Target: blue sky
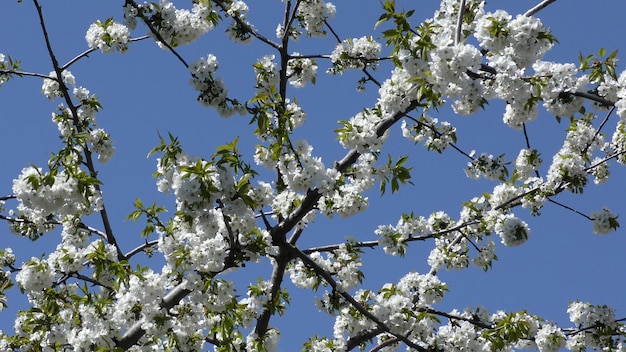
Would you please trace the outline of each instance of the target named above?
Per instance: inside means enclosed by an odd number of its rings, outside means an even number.
[[[256,141],[247,117],[220,118],[216,112],[198,105],[185,68],[170,54],[148,41],[135,43],[125,55],[93,53],[70,68],[78,83],[97,95],[104,108],[98,116],[98,124],[112,135],[117,152],[109,163],[100,166],[104,198],[123,248],[128,251],[143,241],[139,236],[142,226],[124,220],[136,197],[171,205],[173,200],[157,193],[152,175],[157,161],[145,156],[158,142],[157,132],[177,135],[189,154],[210,156],[216,147],[241,135],[241,151],[249,156]],[[525,310],[568,327],[567,302],[577,299],[615,307],[618,317],[626,317],[624,259],[626,225],[607,236],[593,235],[590,221],[555,205],[546,205],[540,217],[532,218],[523,209],[517,213],[532,226],[529,242],[517,248],[498,247],[498,260],[487,274],[476,267],[457,272],[440,272],[440,277],[451,289],[436,309],[447,311],[481,304],[491,310]],[[399,127],[394,127],[385,152],[410,155],[414,186],[404,186],[398,195],[371,193],[369,210],[348,220],[317,218],[300,243],[302,247],[338,243],[348,235],[370,241],[378,224],[395,224],[402,212],[426,215],[441,209],[457,217],[461,202],[493,189],[491,182],[467,180],[463,172],[467,160],[452,150],[436,155],[401,138]],[[11,194],[11,182],[30,162],[44,167],[50,153],[60,147],[56,127],[49,118],[59,102],[50,102],[40,93],[41,79],[27,78],[12,80],[0,89],[0,142],[4,151],[0,171],[0,195]],[[544,59],[577,63],[578,53],[591,54],[603,47],[610,51],[625,47],[623,14],[626,4],[619,0],[605,0],[592,7],[588,1],[576,0],[554,3],[538,15],[561,42]],[[347,119],[375,102],[376,88],[357,94],[355,87],[360,75],[348,72],[342,76],[325,76],[326,63],[321,60],[317,85],[289,92],[307,112],[307,122],[296,134],[310,142],[328,166],[345,153],[333,135],[337,120]],[[64,63],[87,48],[84,38],[89,23],[112,16],[121,21],[121,2],[68,0],[61,2],[41,0],[52,43],[60,61]],[[198,42],[178,50],[188,62],[213,52],[221,64],[217,75],[224,78],[232,96],[243,101],[255,91],[252,65],[258,57],[274,52],[257,42],[243,46],[229,42],[221,26]],[[0,52],[20,60],[25,71],[47,73],[52,71],[32,2],[6,1],[0,13]],[[468,117],[457,116],[444,107],[436,117],[456,125],[460,148],[497,155],[506,152],[510,161],[524,144],[523,135],[502,124],[503,104],[494,102],[483,112]],[[332,335],[332,320],[315,310],[311,292],[293,288],[291,306],[284,318],[272,322],[282,330],[281,351],[297,349],[308,335]],[[377,290],[383,283],[395,281],[409,271],[428,272],[426,260],[433,243],[412,243],[404,259],[383,255],[381,250],[364,250],[365,287]],[[611,178],[605,185],[588,187],[583,195],[561,194],[556,199],[586,214],[607,207],[626,218],[626,172],[614,165]],[[342,38],[378,35],[372,28],[380,13],[378,1],[337,0],[337,16],[331,23]],[[541,150],[545,162],[541,172],[545,173],[553,154],[561,145],[567,124],[558,124],[553,117],[543,112],[528,128],[532,145]],[[9,233],[0,227],[2,246],[11,246],[21,262],[53,249],[59,236],[53,232],[34,244]],[[259,6],[250,1],[250,20],[269,37],[274,37],[275,26],[282,19],[282,2],[266,0]],[[291,48],[303,54],[329,54],[335,45],[332,39],[302,39]],[[0,330],[10,331],[16,310],[25,304],[18,291],[13,289],[7,310],[0,312]],[[489,1],[487,9],[503,8],[514,14],[527,11],[536,1]],[[398,7],[420,5],[414,20],[430,17],[438,2],[397,1]],[[266,265],[252,266],[250,272],[236,274],[243,288],[259,275],[266,279],[271,275]],[[381,81],[388,77],[389,67],[384,66],[374,74]],[[187,1],[177,1],[178,7],[187,7]],[[141,26],[134,36],[145,34]]]

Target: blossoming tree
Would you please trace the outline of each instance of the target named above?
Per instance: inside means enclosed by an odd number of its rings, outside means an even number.
[[[402,347],[418,351],[505,350],[532,348],[542,351],[598,349],[625,350],[626,327],[611,307],[575,301],[566,309],[572,323],[560,325],[541,317],[541,312],[489,310],[479,306],[445,311],[438,308],[451,288],[440,279],[440,271],[476,266],[488,272],[497,262],[496,250],[524,244],[529,238],[528,218],[540,215],[545,204],[568,209],[590,221],[589,232],[605,234],[619,228],[618,217],[607,208],[586,214],[556,200],[561,193],[581,194],[589,186],[607,181],[611,164],[626,164],[626,74],[616,73],[617,52],[581,56],[578,64],[543,61],[544,56],[558,40],[536,16],[555,0],[545,0],[521,15],[489,10],[477,0],[443,0],[435,15],[421,23],[394,1],[363,2],[362,6],[378,6],[380,14],[373,34],[345,39],[332,23],[337,6],[321,0],[283,0],[274,19],[275,33],[266,33],[247,16],[253,12],[243,1],[211,0],[147,3],[126,0],[119,12],[108,14],[84,30],[88,49],[66,62],[60,62],[42,0],[32,0],[52,70],[38,74],[28,69],[28,58],[0,53],[0,85],[9,90],[14,79],[42,79],[42,94],[59,104],[51,119],[57,125],[62,147],[51,154],[47,165],[26,165],[13,181],[8,196],[0,198],[0,217],[15,235],[37,242],[53,236],[55,244],[42,255],[18,259],[11,248],[0,249],[0,308],[10,305],[14,284],[28,298],[28,305],[15,317],[14,330],[0,333],[0,351],[182,350],[263,351],[279,350],[290,332],[276,327],[297,291],[313,291],[315,298],[309,303],[335,320],[329,336],[313,334],[299,344],[305,351],[392,350]],[[70,71],[90,56],[129,51],[146,40],[154,42],[187,73],[198,102],[225,117],[241,114],[252,127],[250,133],[220,146],[205,138],[202,142],[216,151],[198,157],[184,151],[185,138],[162,132],[149,154],[156,159],[156,188],[173,199],[171,207],[138,197],[127,218],[142,225],[136,236],[119,233],[106,194],[110,192],[99,173],[114,155],[113,137],[96,122],[99,111],[107,104],[86,88]],[[421,178],[411,158],[419,149],[397,149],[387,146],[401,136],[446,160],[452,155],[461,156],[467,177],[478,180],[474,194],[458,208],[458,216],[434,209],[425,214],[399,210],[395,226],[382,223],[370,232],[346,237],[351,229],[333,228],[340,235],[330,242],[316,241],[314,220],[324,218],[339,222],[368,212],[368,205],[406,191]],[[261,49],[250,66],[252,93],[243,96],[219,71],[219,48],[201,58],[187,58],[181,51],[220,27],[235,43],[257,43]],[[502,154],[477,153],[458,145],[454,116],[446,122],[440,114],[446,108],[459,115],[482,114],[483,109],[502,116],[502,123],[519,135],[524,144],[511,155],[511,144],[504,145]],[[333,106],[303,106],[297,101],[323,76],[344,80],[353,71],[361,76],[355,88],[379,95],[353,116],[335,116]],[[366,258],[373,250],[400,257],[411,255],[411,243],[432,244],[425,262],[430,269],[420,273],[407,266],[399,279],[375,288],[368,284]],[[548,154],[528,131],[539,115],[549,113],[567,132],[556,153]],[[335,131],[339,158],[323,161],[307,134],[305,118],[322,120]],[[296,45],[302,51],[322,36],[334,40],[333,51],[297,53],[289,48]],[[252,271],[257,283],[238,283],[236,274]],[[251,154],[242,153],[241,143],[252,143]]]

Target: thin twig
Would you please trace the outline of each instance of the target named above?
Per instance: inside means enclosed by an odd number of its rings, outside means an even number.
[[[575,213],[582,216],[587,219],[589,220],[593,220],[591,217],[571,207],[559,202],[554,200],[550,198],[546,199],[550,202],[559,206]]]
[[[7,74],[13,74],[19,76],[28,76],[54,80],[54,78],[52,78],[47,75],[42,74],[38,73],[34,73],[21,71],[9,70],[0,70],[0,75]]]
[[[464,0],[460,0],[460,5],[458,14],[457,19],[457,24],[455,36],[454,41],[454,45],[458,45],[461,41],[462,31],[463,20],[465,12],[465,7],[466,1]]]
[[[608,121],[609,118],[616,108],[615,106],[612,106],[597,129],[596,130],[593,137],[592,138],[587,144],[584,149],[583,148],[582,154],[586,154],[588,150],[591,146],[593,142],[600,133],[602,129]]]
[[[147,241],[143,244],[135,248],[126,254],[124,256],[129,259],[136,254],[140,252],[142,252],[146,249],[150,248],[158,244],[158,240],[155,240],[151,241]]]
[[[528,10],[524,15],[524,16],[529,17],[534,15],[548,6],[556,1],[557,0],[543,0],[543,1],[534,7]]]
[[[606,157],[603,159],[595,163],[584,169],[584,171],[588,172],[588,173],[598,166],[610,160],[618,157],[621,155],[626,154],[626,150],[622,150]]]
[[[441,132],[437,131],[434,125],[430,125],[423,122],[407,114],[407,115],[404,116],[406,117],[415,123],[430,130],[432,132],[437,135],[438,138],[442,136],[443,135]],[[449,143],[449,146],[472,161],[476,159],[469,154],[461,149],[454,143]]]
[[[268,38],[264,36],[257,31],[251,26],[249,24],[242,20],[237,16],[233,17],[234,16],[228,16],[237,22],[238,25],[246,30],[246,31],[259,40],[267,44],[275,49],[280,50],[280,46],[276,43]],[[216,4],[221,8],[224,13],[228,15],[228,7],[224,3],[224,1],[214,0],[215,4]]]
[[[381,329],[397,338],[403,342],[408,346],[422,352],[426,352],[426,349],[414,343],[405,336],[394,332],[388,326],[369,311],[353,297],[345,291],[339,289],[337,282],[333,278],[330,273],[329,273],[322,268],[309,257],[297,248],[288,244],[285,247],[296,257],[300,259],[308,267],[312,269],[330,285],[335,293],[339,294],[342,297],[361,314],[375,324]]]
[[[97,48],[90,48],[81,53],[75,57],[73,58],[61,67],[61,70],[64,70],[68,68],[83,57],[88,57],[89,54],[97,50]],[[134,42],[144,40],[149,38],[150,37],[146,35],[141,37],[133,38],[129,39],[129,42]]]
[[[59,88],[67,105],[71,112],[74,126],[79,133],[83,132],[79,120],[78,108],[73,104],[70,93],[68,88],[62,79],[62,75],[63,71],[58,62],[54,53],[45,23],[41,6],[37,0],[32,0],[36,8],[48,53],[50,58],[59,83]],[[118,260],[124,260],[123,254],[113,233],[109,217],[105,206],[103,202],[100,212],[108,243],[112,245],[116,248]],[[90,176],[97,179],[97,172],[95,169],[91,152],[86,145],[83,145],[83,151],[86,161],[86,165],[89,171]],[[97,193],[102,194],[99,184],[93,186]]]
[[[185,59],[169,44],[152,24],[149,20],[143,13],[141,6],[137,4],[134,0],[127,0],[126,3],[128,4],[130,3],[136,10],[138,15],[146,25],[150,31],[160,43],[161,43],[182,63],[187,69],[189,66]]]

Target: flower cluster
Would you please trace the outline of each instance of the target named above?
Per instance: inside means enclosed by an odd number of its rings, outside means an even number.
[[[547,324],[543,324],[537,332],[535,337],[535,341],[540,352],[556,352],[562,349],[565,345],[566,341],[566,337],[563,331],[552,323]]]
[[[456,128],[446,121],[440,123],[437,118],[433,118],[425,114],[423,114],[419,121],[409,126],[405,119],[401,126],[403,136],[417,144],[425,140],[424,145],[427,149],[439,152],[441,152],[453,143],[456,142]]]
[[[608,209],[605,208],[601,211],[596,211],[591,214],[591,218],[593,221],[593,232],[597,234],[606,234],[618,228],[619,224],[617,221],[618,216],[614,214]]]
[[[474,35],[479,42],[480,46],[494,56],[501,55],[505,55],[511,60],[520,68],[527,68],[541,58],[552,46],[555,40],[547,28],[545,28],[539,19],[522,15],[517,15],[515,19],[505,11],[499,10],[494,13],[486,13],[477,20],[476,29]]]
[[[134,28],[136,21],[136,17],[140,15],[148,20],[151,25],[159,34],[160,38],[155,38],[160,47],[167,48],[161,41],[162,40],[172,47],[188,44],[196,40],[201,36],[214,28],[215,24],[214,19],[217,15],[211,10],[208,3],[200,1],[194,3],[192,10],[182,9],[177,9],[173,3],[167,0],[160,0],[159,3],[146,3],[135,8],[131,8],[129,4],[125,8],[125,18],[130,28]]]
[[[586,168],[589,160],[596,150],[604,148],[605,144],[603,135],[596,130],[588,119],[573,119],[562,147],[553,157],[553,161],[548,171],[547,183],[554,186],[564,185],[570,190],[574,192],[581,192],[588,181]],[[595,172],[601,178],[602,169]]]
[[[435,13],[432,19],[429,19],[437,29],[433,34],[433,42],[442,47],[451,45],[456,42],[458,22],[460,7],[460,3],[454,0],[441,0],[439,9]],[[476,19],[484,15],[484,11],[485,1],[479,0],[469,0],[464,2],[465,9],[463,19],[461,23],[459,43],[465,41],[468,34],[474,32],[476,25]]]
[[[384,142],[388,136],[388,132],[380,136],[377,134],[376,127],[383,117],[379,109],[366,109],[349,119],[349,121],[338,121],[344,126],[336,130],[340,142],[344,148],[351,149],[355,149],[359,152],[372,151],[377,151],[381,149]]]
[[[494,228],[495,231],[501,238],[502,243],[507,246],[517,246],[523,244],[528,239],[530,232],[528,225],[523,221],[511,214],[507,214],[500,217],[497,221]]]
[[[30,292],[40,292],[47,288],[51,287],[55,276],[53,271],[47,261],[33,257],[31,260],[25,263],[16,277],[16,281],[19,283],[21,288]]]
[[[333,51],[330,58],[333,66],[327,72],[334,74],[341,73],[346,69],[355,69],[360,70],[368,67],[374,69],[378,68],[378,58],[382,50],[380,43],[376,42],[372,36],[365,36],[360,38],[346,39],[339,43]]]
[[[324,37],[327,33],[324,28],[325,24],[323,23],[329,18],[333,18],[337,8],[330,2],[327,3],[322,0],[304,0],[299,3],[297,15],[301,25],[305,30],[309,36],[318,37]]]
[[[359,269],[362,264],[360,260],[360,256],[343,243],[339,248],[329,253],[325,256],[318,252],[311,253],[310,257],[318,266],[335,277],[338,290],[342,292],[346,292],[352,289],[362,282],[363,274]],[[321,284],[327,284],[315,273],[313,269],[306,266],[301,260],[298,260],[288,268],[291,280],[297,287],[304,288],[316,288]]]
[[[253,38],[251,31],[254,30],[254,26],[250,22],[246,20],[248,10],[249,10],[248,6],[243,0],[231,1],[230,6],[226,12],[227,15],[234,19],[226,30],[231,40],[240,43],[249,43]]]
[[[395,226],[387,225],[380,225],[374,233],[379,236],[379,245],[383,246],[385,253],[393,255],[404,255],[407,245],[406,241],[411,237],[415,237],[425,233],[428,231],[428,225],[426,219],[422,217],[418,217],[404,214]]]
[[[41,89],[43,94],[49,99],[53,99],[59,97],[63,97],[63,92],[62,92],[56,72],[52,71],[49,75],[50,79],[44,79],[43,84]],[[64,70],[62,73],[62,79],[64,83],[68,85],[75,86],[75,78],[70,71]]]
[[[555,116],[570,117],[579,111],[583,104],[583,98],[574,96],[568,93],[574,93],[579,91],[583,91],[589,82],[588,76],[577,77],[578,70],[574,64],[560,64],[543,61],[536,61],[532,67],[538,77],[544,77],[542,84],[540,97],[543,101],[543,107],[549,112]]]
[[[626,122],[620,121],[617,125],[616,129],[612,136],[610,144],[607,146],[607,150],[617,155],[616,161],[622,165],[626,165]]]
[[[104,23],[99,20],[92,24],[90,26],[85,36],[86,41],[90,48],[95,48],[100,50],[104,53],[110,53],[117,50],[123,53],[128,49],[128,44],[130,37],[129,29],[124,25],[113,21],[113,19],[109,18]]]
[[[168,281],[150,270],[148,270],[140,275],[136,275],[130,276],[130,280],[117,291],[115,304],[112,310],[111,321],[121,323],[138,319],[145,322],[142,327],[148,334],[161,334],[163,327],[156,324],[157,317],[164,318],[166,314],[160,306],[161,301],[167,288],[164,284]]]
[[[291,55],[293,57],[288,62],[287,69],[286,73],[290,84],[296,88],[301,88],[305,86],[307,82],[315,83],[316,79],[317,63],[313,60],[306,58],[297,58],[300,54],[296,52]]]
[[[473,179],[478,179],[481,175],[490,180],[504,180],[508,173],[505,160],[503,155],[498,156],[498,158],[494,158],[493,155],[488,155],[484,153],[479,157],[474,159],[470,162],[468,162],[468,167],[465,171],[467,176]]]
[[[50,215],[56,215],[62,219],[75,217],[84,214],[89,214],[94,210],[100,210],[102,203],[101,195],[89,181],[85,174],[71,175],[63,171],[46,173],[33,167],[28,167],[23,169],[20,175],[13,182],[13,192],[19,202],[18,209],[28,219],[39,227],[43,233]]]
[[[337,187],[320,198],[318,205],[319,210],[326,216],[331,217],[336,213],[343,217],[348,217],[365,210],[368,206],[368,198],[363,196],[363,193],[375,185],[375,176],[374,178],[376,158],[372,153],[364,153],[358,158],[356,163],[348,172],[343,175],[343,182],[339,182]],[[328,171],[335,181],[340,176],[334,171]]]
[[[431,75],[429,75],[430,83],[432,83],[435,91],[450,97],[460,97],[464,96],[463,99],[479,104],[482,96],[482,86],[465,73],[469,70],[472,72],[478,72],[480,68],[482,60],[482,56],[479,50],[470,44],[459,45],[453,46],[447,46],[434,49],[430,52],[430,67]],[[466,96],[469,92],[471,98]]]
[[[335,169],[326,169],[320,157],[314,157],[312,154],[313,148],[304,140],[299,140],[294,143],[295,154],[285,154],[281,155],[278,161],[278,166],[284,183],[294,192],[304,193],[317,187],[323,193],[331,192],[339,175]]]
[[[622,122],[626,121],[626,71],[623,71],[619,76],[617,81],[615,85],[617,89],[617,93],[614,93],[617,99],[615,103],[615,108],[616,106],[618,116],[620,116]]]
[[[106,133],[103,129],[99,128],[91,131],[89,135],[88,142],[91,146],[91,151],[98,154],[98,161],[102,163],[106,163],[111,158],[114,153],[115,149],[112,145],[112,142],[108,133]]]
[[[359,290],[353,295],[356,301],[367,305],[368,310],[389,326],[392,332],[403,334],[407,331],[412,331],[411,340],[423,342],[427,341],[437,323],[437,318],[421,315],[419,308],[431,307],[442,299],[447,288],[446,284],[442,282],[435,276],[427,274],[423,275],[416,272],[411,272],[401,278],[397,284],[386,284],[376,293],[369,290]],[[333,341],[336,346],[343,346],[351,338],[368,331],[377,326],[372,322],[364,321],[361,314],[348,307],[343,307],[338,310],[335,320]],[[338,308],[331,300],[331,296],[327,292],[325,297],[317,303],[321,310],[331,311]]]
[[[195,61],[189,66],[189,70],[192,76],[190,83],[199,94],[197,98],[198,102],[204,106],[210,106],[216,109],[221,116],[227,117],[237,112],[243,114],[244,108],[237,101],[231,100],[227,97],[227,90],[223,79],[214,77],[218,67],[218,60],[214,55],[210,54],[205,58],[201,58]]]
[[[520,179],[525,180],[529,178],[533,172],[537,171],[543,160],[539,156],[539,152],[535,149],[521,149],[515,162],[515,171],[517,175]]]
[[[571,350],[579,350],[588,347],[595,349],[600,349],[604,346],[612,344],[611,333],[617,326],[614,309],[605,305],[594,305],[584,302],[576,301],[570,303],[567,310],[569,314],[571,322],[575,324],[577,328],[589,328],[573,336],[567,340],[566,347]]]
[[[256,64],[253,65],[255,71],[257,84],[256,89],[261,93],[267,93],[271,92],[278,82],[280,78],[278,65],[274,62],[275,56],[273,55],[267,55],[257,60]]]
[[[505,11],[499,10],[494,13],[487,13],[478,17],[474,34],[481,47],[486,53],[487,63],[495,75],[494,79],[485,83],[484,97],[497,97],[506,101],[507,105],[503,119],[505,123],[515,129],[521,129],[522,124],[534,120],[537,115],[537,102],[544,98],[544,106],[550,111],[569,116],[580,107],[580,100],[569,97],[565,94],[587,84],[585,77],[578,79],[573,75],[577,72],[567,65],[536,64],[534,67],[537,75],[545,79],[534,83],[524,79],[524,71],[539,60],[552,46],[556,40],[537,18],[519,15],[514,19]],[[554,68],[554,73],[547,71]],[[535,83],[542,86],[535,88]]]
[[[9,55],[8,60],[6,55],[0,53],[0,71],[15,71],[20,70],[20,62],[13,59]],[[13,74],[9,73],[0,72],[0,87],[11,78],[12,78]]]
[[[72,94],[79,102],[76,108],[76,115],[68,108],[63,105],[58,105],[59,113],[52,113],[52,119],[57,125],[58,130],[63,138],[77,144],[74,149],[65,151],[70,153],[72,158],[81,159],[77,153],[86,148],[98,154],[98,160],[103,163],[107,162],[112,156],[115,150],[112,145],[112,141],[109,134],[102,129],[97,127],[95,116],[98,111],[101,107],[97,97],[89,92],[89,90],[83,87],[76,87],[75,79],[71,72],[64,70],[62,74],[64,84],[66,85],[65,89],[69,89],[68,85],[75,86],[72,90]],[[57,97],[62,97],[64,93],[59,83],[56,79],[56,73],[51,71],[50,78],[44,79],[42,91],[49,99],[53,99]],[[86,132],[88,136],[86,139],[82,137],[76,138]]]

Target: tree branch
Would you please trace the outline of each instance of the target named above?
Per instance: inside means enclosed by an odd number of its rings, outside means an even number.
[[[88,57],[89,54],[97,50],[97,48],[90,48],[81,53],[75,57],[73,58],[61,67],[61,70],[64,70],[68,68],[83,57]],[[133,38],[129,39],[129,42],[134,42],[144,40],[149,38],[150,37],[146,35],[141,37]]]
[[[270,282],[270,291],[268,295],[269,298],[263,309],[261,314],[257,320],[257,324],[255,328],[255,332],[259,337],[264,336],[268,329],[270,319],[274,312],[274,306],[283,282],[286,267],[292,257],[290,255],[286,246],[283,245],[279,247],[279,253],[273,266]]]
[[[426,349],[412,342],[406,336],[393,332],[385,323],[381,321],[358,302],[348,293],[339,289],[337,283],[330,274],[323,269],[309,257],[297,248],[287,243],[285,247],[296,257],[302,260],[305,265],[312,269],[332,287],[333,291],[337,293],[341,296],[360,313],[365,317],[377,325],[382,330],[394,336],[403,342],[408,346],[422,352],[426,352]]]
[[[529,17],[534,15],[556,1],[557,0],[543,0],[543,1],[527,11],[524,15],[524,16]]]
[[[124,255],[124,257],[129,259],[136,254],[143,251],[148,248],[150,248],[158,244],[158,240],[154,240],[149,242],[147,241],[143,244],[131,250],[131,251]]]
[[[280,45],[274,42],[261,34],[252,27],[245,22],[241,20],[238,16],[227,16],[236,21],[238,25],[245,29],[246,31],[259,40],[269,45],[275,49],[280,50]],[[213,2],[221,8],[223,12],[227,14],[228,9],[222,0],[214,0]]]
[[[463,20],[465,12],[465,7],[466,1],[464,0],[460,0],[458,16],[457,17],[457,23],[454,41],[454,44],[457,45],[461,42],[462,30]]]
[[[73,103],[68,88],[62,78],[63,71],[58,62],[54,53],[45,24],[41,6],[37,0],[32,0],[35,6],[38,14],[42,31],[50,59],[51,59],[54,70],[56,73],[59,86],[65,101],[72,114],[73,122],[78,133],[84,132],[80,126],[77,107]],[[117,241],[113,233],[109,217],[103,201],[102,208],[99,212],[102,220],[105,231],[107,241],[116,248],[117,258],[121,261],[125,259]],[[83,150],[90,176],[97,179],[97,172],[95,169],[91,152],[86,145],[83,145]],[[102,196],[101,190],[99,184],[93,184],[94,189]]]
[[[132,346],[136,344],[145,333],[145,332],[141,327],[144,321],[139,320],[128,329],[122,337],[122,338],[115,342],[117,347],[123,350],[128,350]],[[161,308],[166,311],[175,306],[192,291],[185,288],[187,281],[183,281],[170,291],[163,299],[160,305]]]

